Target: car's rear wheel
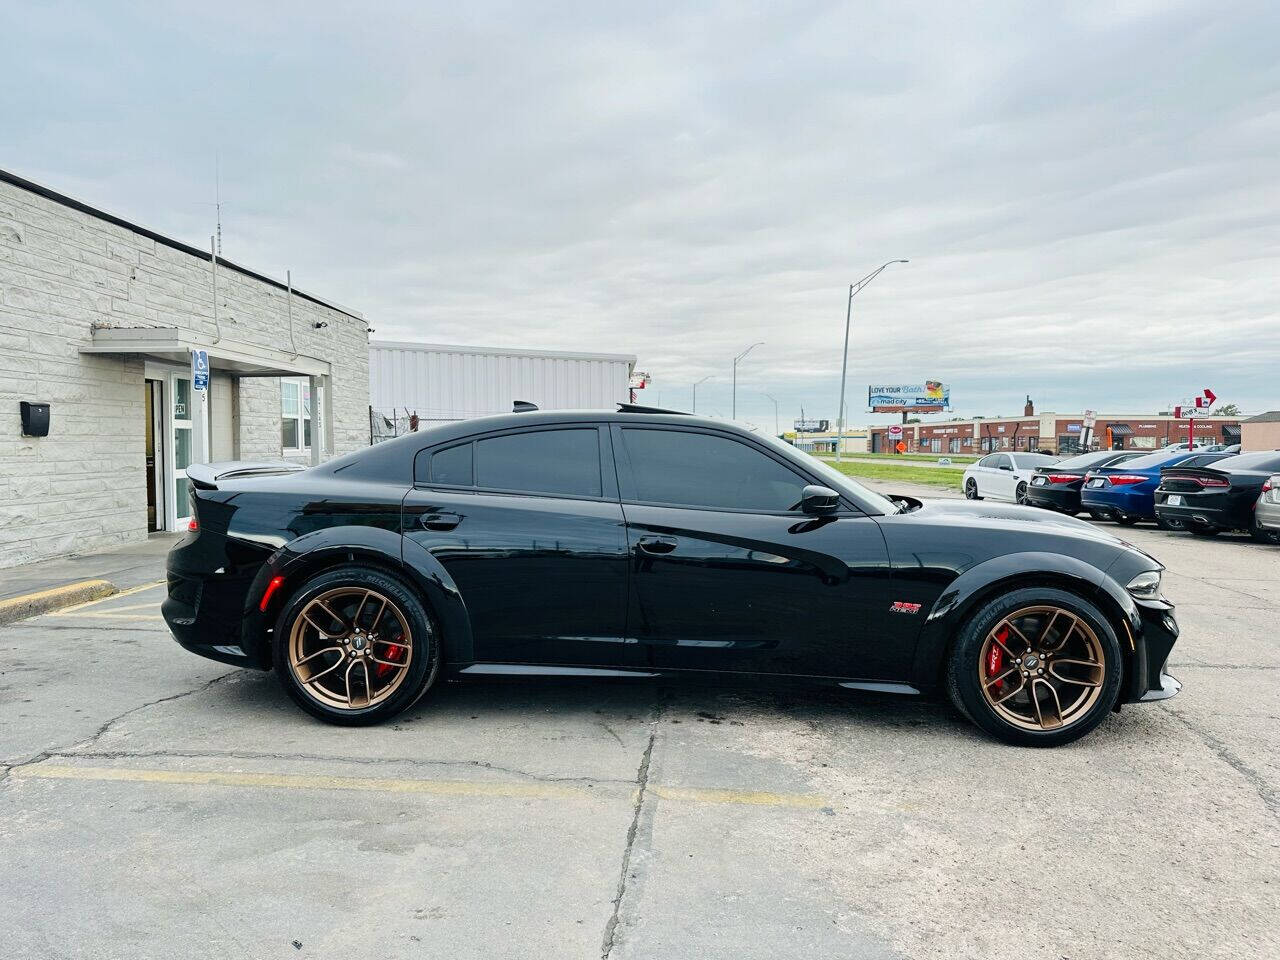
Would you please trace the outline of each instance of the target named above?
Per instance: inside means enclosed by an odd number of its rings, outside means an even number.
[[[342,725],[367,725],[386,720],[410,706],[425,693],[435,678],[440,660],[438,636],[424,606],[412,590],[395,577],[376,568],[354,565],[321,572],[292,596],[278,620],[273,645],[274,667],[284,688],[301,707],[320,719]]]
[[[1052,587],[1021,588],[997,597],[980,607],[962,628],[951,649],[947,666],[947,687],[954,704],[986,732],[1012,745],[1053,746],[1074,741],[1094,729],[1112,709],[1120,693],[1121,651],[1114,629],[1096,606],[1076,594]]]
[[[1027,502],[1027,484],[1024,482],[1020,482],[1017,486],[1015,496],[1016,503],[1025,505]]]
[[[965,482],[964,491],[966,498],[972,500],[979,500],[983,499],[978,494],[978,488],[975,480],[971,478]]]
[[[1256,542],[1275,545],[1280,545],[1280,530],[1273,530],[1262,526],[1255,517],[1252,528],[1250,530],[1250,535]]]

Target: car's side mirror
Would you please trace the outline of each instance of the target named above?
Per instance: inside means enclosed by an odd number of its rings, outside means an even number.
[[[810,515],[820,515],[834,513],[839,507],[839,493],[827,487],[819,485],[806,485],[803,489],[801,497],[801,508],[803,513]]]

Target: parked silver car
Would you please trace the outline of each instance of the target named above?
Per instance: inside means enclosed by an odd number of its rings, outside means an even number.
[[[1264,484],[1254,510],[1256,527],[1269,535],[1272,542],[1280,545],[1280,473],[1272,476]]]

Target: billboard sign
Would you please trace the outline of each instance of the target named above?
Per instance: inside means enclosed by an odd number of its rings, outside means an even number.
[[[631,390],[642,389],[650,382],[650,375],[646,372],[633,372],[630,376],[629,387]]]
[[[907,410],[921,412],[940,412],[950,407],[949,386],[937,380],[927,380],[922,383],[903,385],[873,385],[868,387],[868,403],[869,413],[893,413]]]
[[[794,420],[794,427],[797,433],[817,433],[828,432],[830,428],[829,420],[801,419]]]

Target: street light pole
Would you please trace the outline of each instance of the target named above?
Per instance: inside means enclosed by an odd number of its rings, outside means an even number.
[[[763,341],[754,343],[747,348],[733,359],[733,379],[732,396],[731,419],[736,419],[736,370],[738,362],[741,360],[757,346],[763,345]]]
[[[775,398],[764,392],[763,396],[772,401],[775,407],[775,436],[780,435],[779,420],[779,412],[778,402]]]
[[[696,414],[696,392],[699,385],[709,379],[711,378],[709,374],[693,384],[692,408],[692,412]]]
[[[838,426],[836,442],[836,461],[840,462],[842,458],[843,434],[845,423],[845,398],[849,337],[850,331],[852,298],[890,265],[897,263],[908,263],[905,258],[887,262],[855,284],[850,285],[847,304],[839,407],[837,411]]]

